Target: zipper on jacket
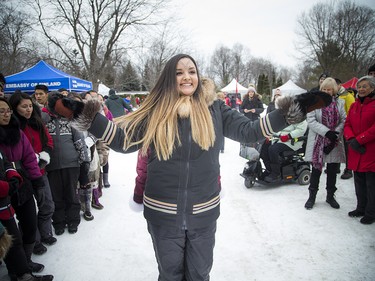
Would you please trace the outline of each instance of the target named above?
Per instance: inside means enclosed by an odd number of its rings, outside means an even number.
[[[187,203],[187,197],[188,189],[189,175],[190,165],[191,145],[192,139],[191,130],[192,129],[188,128],[188,144],[187,142],[188,148],[187,154],[186,169],[186,179],[184,189],[184,194],[183,198],[184,200],[183,205],[182,224],[182,229],[185,230],[187,229],[187,224],[186,220],[187,214],[186,215]]]

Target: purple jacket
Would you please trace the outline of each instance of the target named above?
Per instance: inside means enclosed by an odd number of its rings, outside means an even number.
[[[35,153],[29,141],[21,129],[20,132],[20,140],[16,144],[12,145],[5,145],[4,143],[0,143],[0,150],[6,155],[7,159],[11,162],[15,162],[20,161],[24,169],[27,173],[30,180],[34,180],[40,178],[42,175],[40,171]]]

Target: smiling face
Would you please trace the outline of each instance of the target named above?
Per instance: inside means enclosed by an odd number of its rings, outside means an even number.
[[[176,74],[176,80],[179,94],[182,95],[189,96],[193,95],[197,88],[198,84],[198,79],[197,70],[193,61],[188,58],[183,58],[177,63]]]
[[[371,87],[370,82],[366,80],[360,81],[357,85],[358,96],[360,97],[364,97],[368,95],[375,90],[375,89]]]
[[[33,111],[33,108],[32,101],[28,99],[22,99],[18,105],[16,109],[19,115],[24,117],[27,119],[29,119],[30,118]]]
[[[8,125],[10,121],[11,115],[12,114],[10,108],[6,102],[2,101],[0,101],[0,126]]]

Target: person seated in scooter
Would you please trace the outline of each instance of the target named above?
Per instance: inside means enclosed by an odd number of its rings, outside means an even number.
[[[305,134],[307,127],[307,122],[305,121],[299,122],[301,123],[291,125],[274,135],[272,142],[270,146],[268,146],[268,150],[262,150],[260,156],[261,160],[262,159],[266,169],[266,176],[264,177],[264,181],[270,183],[276,183],[281,181],[281,171],[280,154],[285,151],[296,151],[302,148],[303,142],[301,141],[294,141],[301,137]]]

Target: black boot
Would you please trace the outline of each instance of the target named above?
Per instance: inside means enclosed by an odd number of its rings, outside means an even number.
[[[109,175],[110,174],[106,173],[101,174],[103,175],[103,183],[105,188],[109,188],[110,186],[110,184],[108,180],[109,176]]]
[[[330,204],[331,207],[335,209],[339,209],[340,207],[340,206],[336,200],[335,199],[334,194],[327,194],[326,202],[329,204]]]
[[[312,209],[315,203],[316,197],[319,187],[319,183],[321,172],[320,170],[313,168],[312,169],[310,181],[309,188],[308,187],[309,193],[309,197],[305,204],[305,208],[308,210]]]
[[[54,277],[51,275],[45,275],[35,276],[29,273],[27,273],[23,275],[22,276],[17,278],[17,281],[52,281]]]
[[[336,185],[337,176],[335,172],[339,166],[339,164],[337,163],[330,163],[328,164],[327,165],[327,179],[326,186],[327,194],[326,201],[331,207],[335,209],[339,209],[341,207],[340,206],[335,199],[334,194],[336,190],[337,190]]]
[[[305,208],[308,210],[312,209],[315,203],[317,191],[309,191],[309,197],[305,204]]]
[[[267,176],[264,179],[265,182],[272,183],[277,183],[281,181],[280,168],[280,164],[276,164],[272,163],[273,164],[270,164],[271,169],[271,173]]]
[[[29,267],[32,272],[38,272],[36,273],[43,271],[44,267],[44,265],[42,264],[36,263],[31,260],[31,256],[33,252],[35,242],[31,244],[25,244],[23,245],[25,253],[28,263]]]

